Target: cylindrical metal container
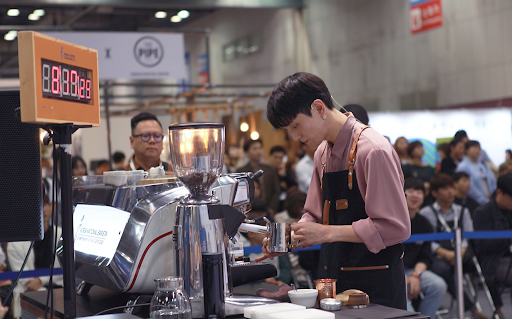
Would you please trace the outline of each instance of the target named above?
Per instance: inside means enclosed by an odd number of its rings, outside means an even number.
[[[267,223],[267,250],[272,253],[285,253],[291,250],[291,223]]]
[[[318,279],[314,281],[316,289],[318,290],[318,300],[320,301],[325,298],[336,298],[336,279]]]

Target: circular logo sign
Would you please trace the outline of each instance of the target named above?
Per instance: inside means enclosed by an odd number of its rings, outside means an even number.
[[[153,67],[159,64],[163,58],[164,52],[162,44],[155,38],[150,36],[144,36],[138,40],[135,44],[134,49],[134,55],[137,62],[143,66],[148,67]]]

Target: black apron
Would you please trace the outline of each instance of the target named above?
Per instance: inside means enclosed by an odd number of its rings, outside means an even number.
[[[406,310],[406,285],[403,261],[403,243],[387,247],[376,254],[369,251],[364,243],[336,242],[322,244],[320,255],[319,273],[321,278],[328,278],[337,279],[337,294],[349,289],[358,289],[368,294],[372,303]],[[367,218],[364,201],[359,190],[352,160],[351,170],[324,173],[322,184],[324,205],[323,216],[324,224],[335,225],[349,225],[358,220]],[[355,148],[360,132],[356,136],[353,148],[355,157]]]

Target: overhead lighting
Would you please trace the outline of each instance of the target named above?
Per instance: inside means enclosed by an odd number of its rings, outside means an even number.
[[[4,39],[7,41],[13,41],[17,36],[17,31],[9,31],[8,33],[4,35]]]
[[[242,122],[240,126],[240,130],[243,132],[247,132],[249,128],[249,126],[246,122]]]
[[[182,10],[177,14],[180,18],[184,19],[188,18],[190,15],[190,13],[186,10]]]
[[[38,16],[41,17],[45,15],[45,10],[43,9],[37,9],[33,11],[33,14]]]
[[[40,19],[40,16],[36,15],[32,13],[32,15],[31,13],[28,17],[28,19],[32,21],[36,21]]]
[[[173,16],[170,19],[170,21],[174,23],[178,23],[182,21],[182,18],[177,15]]]
[[[259,137],[259,133],[255,131],[253,132],[252,132],[250,136],[252,140],[257,140]]]
[[[164,11],[159,11],[155,13],[155,18],[162,19],[167,17],[167,13]]]
[[[9,9],[7,13],[8,16],[18,16],[20,13],[19,9]]]

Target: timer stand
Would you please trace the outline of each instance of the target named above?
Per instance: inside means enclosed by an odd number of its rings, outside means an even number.
[[[72,170],[71,155],[72,133],[77,130],[71,124],[58,124],[50,126],[53,132],[53,143],[58,146],[60,161],[61,198],[63,250],[63,262],[62,266],[63,270],[64,296],[64,314],[66,319],[71,318],[76,318],[76,294],[74,290],[75,284],[74,250],[73,233],[73,227],[72,188]]]
[[[52,131],[51,135],[53,142],[58,148],[60,163],[60,176],[62,224],[62,233],[63,243],[62,248],[63,256],[62,260],[64,301],[64,319],[71,319],[76,318],[76,303],[75,280],[74,249],[73,222],[72,187],[72,164],[71,155],[72,135],[77,129],[91,126],[75,126],[70,123],[68,124],[60,124],[44,125],[43,128]]]

